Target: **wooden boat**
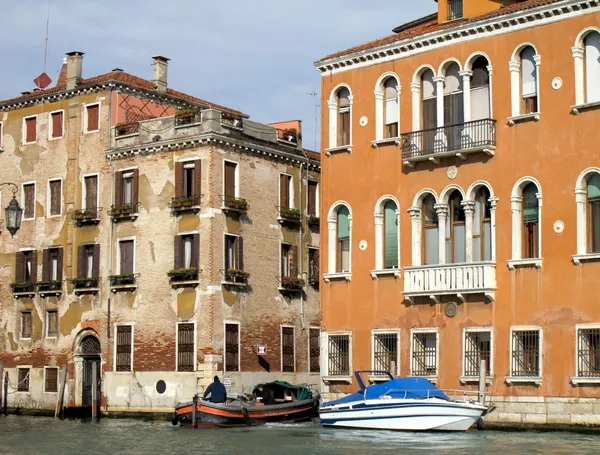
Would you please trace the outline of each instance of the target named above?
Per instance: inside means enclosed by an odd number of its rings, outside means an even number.
[[[258,425],[269,422],[304,422],[318,416],[319,394],[307,387],[294,385],[281,381],[277,381],[269,383],[257,385],[254,389],[252,397],[240,396],[235,399],[228,399],[226,403],[213,403],[199,399],[196,404],[196,421],[199,427],[244,426]],[[172,421],[173,425],[191,426],[193,422],[193,401],[177,405]],[[264,404],[256,395],[259,387],[273,391],[274,403]]]

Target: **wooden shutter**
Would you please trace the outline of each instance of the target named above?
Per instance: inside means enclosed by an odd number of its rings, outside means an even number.
[[[116,341],[117,347],[116,371],[131,371],[132,367],[131,357],[132,335],[132,328],[129,324],[124,326],[117,326],[117,337]]]
[[[97,279],[99,278],[100,256],[100,244],[94,244],[93,247],[93,267],[92,269],[93,277]]]
[[[120,241],[120,274],[132,274],[134,270],[133,257],[133,240],[129,240],[125,241]]]
[[[52,138],[59,138],[63,136],[63,113],[61,110],[60,112],[56,112],[52,114],[51,113],[52,121]]]
[[[95,131],[99,129],[99,105],[94,105],[92,106],[87,106],[87,131]]]
[[[236,164],[229,162],[225,162],[225,196],[235,197],[235,178]]]
[[[312,216],[317,216],[316,207],[317,187],[317,183],[315,182],[310,182],[309,180],[308,185],[308,214]]]
[[[58,392],[58,368],[45,368],[45,392]]]
[[[122,206],[123,194],[122,196],[123,188],[123,171],[119,171],[115,173],[115,188],[114,205],[117,206]]]
[[[26,141],[27,143],[31,142],[35,142],[37,139],[37,117],[26,118]]]
[[[29,311],[22,313],[22,322],[21,320],[22,326],[21,331],[23,339],[24,338],[31,338],[32,334],[32,313]]]
[[[97,210],[97,190],[98,192],[97,184],[98,176],[90,176],[85,178],[86,192],[86,210]]]
[[[59,215],[61,212],[62,187],[62,182],[59,180],[55,180],[50,182],[50,215]]]
[[[57,256],[58,254],[57,261],[57,279],[58,281],[62,281],[63,277],[63,248],[61,247],[57,249]]]
[[[43,252],[42,276],[42,280],[45,281],[49,281],[51,278],[51,250],[46,248]]]
[[[243,239],[240,235],[236,240],[235,245],[236,266],[235,268],[239,270],[244,270],[243,251]]]
[[[195,343],[194,336],[194,323],[180,323],[178,326],[178,334],[177,371],[194,371],[194,347]]]
[[[199,269],[199,234],[193,234],[192,237],[192,248],[191,263],[191,267],[194,268]]]
[[[291,245],[289,249],[288,257],[289,267],[289,276],[292,278],[296,278],[298,275],[298,249],[296,245]]]
[[[15,255],[15,282],[23,282],[25,278],[24,269],[24,253],[22,252],[17,252]]]
[[[177,235],[174,238],[174,269],[181,269],[183,265],[183,236]]]
[[[183,163],[181,162],[176,162],[175,165],[175,197],[180,199],[183,195],[183,174],[184,170]]]
[[[86,246],[81,244],[78,248],[77,265],[77,276],[78,278],[82,278],[86,276]]]
[[[24,186],[25,200],[24,215],[23,213],[24,218],[33,218],[35,212],[34,207],[35,209],[35,184],[28,184]]]
[[[282,174],[280,174],[280,206],[283,208],[289,208],[290,204],[289,203],[289,182],[290,176]]]
[[[201,160],[198,160],[194,161],[195,166],[194,169],[194,185],[193,194],[195,198],[198,198],[198,203],[200,202],[201,190],[201,174],[202,176],[201,169]]]
[[[131,203],[133,207],[136,207],[139,201],[138,202],[139,196],[139,171],[138,169],[134,169],[130,172],[132,172],[132,188]]]
[[[34,250],[35,251],[31,251],[31,270],[32,268],[31,275],[31,282],[37,282],[37,277],[38,257],[38,252]]]

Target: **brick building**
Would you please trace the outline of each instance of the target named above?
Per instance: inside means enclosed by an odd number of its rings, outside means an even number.
[[[488,386],[497,409],[489,420],[535,423],[600,423],[600,312],[596,288],[600,271],[600,166],[597,129],[600,99],[600,3],[587,0],[438,0],[434,14],[400,26],[387,37],[330,55],[315,63],[322,76],[323,218],[321,308],[323,324],[322,372],[328,393],[353,390],[352,370],[395,368],[395,374],[425,376],[446,389],[477,388],[480,360],[486,360]]]
[[[178,401],[187,401],[219,373],[231,391],[248,392],[258,382],[275,379],[318,384],[320,320],[318,290],[319,233],[318,220],[320,155],[302,148],[300,121],[266,125],[251,120],[247,115],[170,89],[167,81],[168,59],[154,56],[154,79],[146,80],[117,69],[99,76],[82,79],[82,52],[69,53],[56,86],[0,102],[0,163],[4,180],[17,183],[24,212],[21,228],[12,240],[5,231],[0,246],[0,357],[10,377],[9,406],[55,408],[60,366],[67,365],[67,405],[90,406],[92,364],[100,370],[102,406],[105,411],[170,411]],[[1,203],[7,204],[11,195],[4,192]],[[266,348],[266,355],[256,355],[259,347]]]

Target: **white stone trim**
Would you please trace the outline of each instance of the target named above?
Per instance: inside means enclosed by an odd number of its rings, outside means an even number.
[[[543,341],[543,327],[536,325],[524,325],[520,326],[510,326],[509,351],[509,376],[505,377],[505,382],[510,385],[514,383],[533,383],[540,386],[543,378],[543,350],[544,346]],[[539,376],[535,377],[517,377],[513,376],[512,366],[513,344],[513,336],[514,332],[529,331],[534,331],[535,329],[539,334]]]
[[[372,329],[370,341],[371,341],[371,369],[375,371],[375,335],[395,335],[397,344],[397,353],[395,361],[396,363],[396,371],[389,371],[395,377],[400,375],[400,370],[401,348],[400,344],[401,340],[400,335],[401,329],[397,328],[393,329]]]
[[[523,121],[532,120],[539,121],[541,109],[540,70],[541,58],[538,50],[536,46],[529,42],[525,42],[518,45],[513,52],[509,62],[510,78],[511,100],[511,115],[508,119],[508,123],[511,127],[516,123]],[[521,53],[530,46],[535,52],[534,59],[536,66],[536,87],[537,109],[535,113],[526,113],[521,112],[522,83],[521,64],[522,66]]]
[[[396,83],[398,110],[398,135],[400,135],[401,116],[401,85],[399,76],[394,72],[386,72],[378,78],[374,91],[375,99],[375,140],[372,145],[376,145],[395,142],[399,143],[398,138],[392,138],[384,139],[384,130],[386,126],[385,121],[385,112],[386,106],[385,89],[384,85],[387,80],[391,78],[395,79]]]
[[[323,277],[324,281],[329,284],[331,281],[344,280],[349,282],[351,281],[352,273],[350,272],[335,272],[337,273],[332,273],[324,274]]]
[[[65,138],[65,113],[64,109],[59,109],[61,110],[56,110],[48,112],[47,120],[48,140],[49,141],[57,140]],[[53,126],[52,115],[61,112],[62,112],[62,125],[61,136],[54,138],[53,135]]]
[[[385,244],[384,240],[385,234],[385,212],[384,207],[387,202],[393,202],[396,206],[396,217],[398,241],[398,261],[396,269],[399,269],[395,272],[399,273],[401,261],[401,242],[400,229],[401,225],[400,214],[400,204],[396,197],[388,194],[381,197],[376,203],[374,213],[375,237],[375,267],[371,274],[373,278],[373,272],[380,272],[385,270],[385,256],[383,248]]]
[[[463,383],[469,382],[473,380],[478,380],[478,377],[472,376],[466,376],[465,369],[466,339],[467,333],[483,333],[485,332],[490,333],[490,360],[489,364],[490,374],[486,376],[486,380],[493,378],[494,372],[494,347],[495,349],[494,340],[494,326],[485,326],[483,327],[464,327],[462,335],[462,356],[461,358],[462,362],[460,382]]]
[[[596,102],[588,103],[587,99],[587,95],[585,91],[586,72],[585,65],[585,46],[584,42],[587,36],[591,33],[600,33],[600,28],[594,26],[586,27],[586,28],[579,33],[571,50],[574,61],[575,105],[572,109],[573,113],[578,114],[580,110],[593,107],[596,105],[600,105],[600,102]]]
[[[329,142],[326,151],[333,152],[337,148],[341,149],[337,143],[339,106],[337,100],[337,95],[341,88],[346,88],[349,93],[348,99],[349,101],[349,111],[350,115],[349,124],[350,128],[349,135],[349,144],[344,145],[346,148],[351,147],[352,142],[353,104],[353,96],[352,91],[349,85],[344,83],[342,83],[335,86],[331,92],[328,101],[327,101],[329,109]]]
[[[437,382],[437,378],[439,374],[440,367],[439,362],[439,330],[436,326],[435,328],[411,328],[410,333],[410,375],[413,376],[413,363],[414,341],[414,334],[423,333],[435,333],[436,339],[436,375],[424,376],[435,384]]]
[[[22,132],[21,144],[23,145],[36,144],[38,139],[40,127],[39,122],[39,117],[36,113],[36,115],[30,115],[22,118],[22,129],[21,134]],[[36,121],[36,136],[34,141],[28,142],[27,141],[27,137],[26,120],[30,119],[35,117]]]
[[[584,324],[576,324],[575,327],[574,359],[575,359],[574,365],[575,367],[575,376],[570,378],[570,382],[575,386],[582,384],[600,384],[600,377],[583,377],[579,375],[581,373],[578,371],[579,357],[579,331],[589,329],[600,329],[600,323],[586,323]]]
[[[322,356],[323,364],[321,369],[323,382],[343,382],[350,383],[352,382],[353,362],[353,331],[324,332],[322,331],[320,336],[326,339],[321,348],[321,352],[325,355]],[[348,338],[349,371],[349,375],[339,376],[333,376],[329,375],[329,336],[347,336]]]
[[[83,112],[82,133],[87,134],[96,133],[100,131],[101,127],[101,103],[99,100],[98,102],[88,103],[83,105]],[[98,106],[98,129],[94,130],[88,130],[88,108],[92,107],[94,106]]]
[[[579,265],[582,260],[592,260],[596,259],[595,254],[589,254],[588,247],[587,204],[587,181],[592,174],[600,174],[600,168],[596,167],[590,167],[581,172],[577,179],[575,189],[576,208],[577,244],[576,255],[573,256],[574,264]]]
[[[543,257],[542,242],[543,220],[542,205],[542,188],[538,180],[530,176],[526,176],[518,180],[513,187],[511,194],[512,222],[512,257],[508,262],[510,270],[514,270],[514,266],[525,265],[534,265],[541,268],[541,258]],[[537,187],[538,193],[536,193],[538,200],[538,258],[532,258],[522,259],[522,212],[523,208],[522,191],[525,186],[530,183],[532,183]]]
[[[351,275],[352,269],[352,254],[353,246],[352,242],[353,238],[352,219],[352,210],[350,204],[343,200],[339,200],[334,203],[330,207],[327,220],[328,224],[328,261],[327,274],[323,276],[326,281],[337,275],[348,275],[348,279]],[[350,236],[349,241],[350,245],[349,252],[349,270],[339,273],[336,271],[337,267],[336,261],[337,257],[336,253],[337,249],[337,212],[340,206],[344,206],[348,209],[349,215],[349,232]]]

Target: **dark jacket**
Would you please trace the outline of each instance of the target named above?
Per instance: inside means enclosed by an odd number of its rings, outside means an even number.
[[[203,397],[204,401],[210,393],[210,402],[215,403],[224,403],[226,400],[227,393],[224,385],[220,382],[214,382],[208,386],[204,393]]]

